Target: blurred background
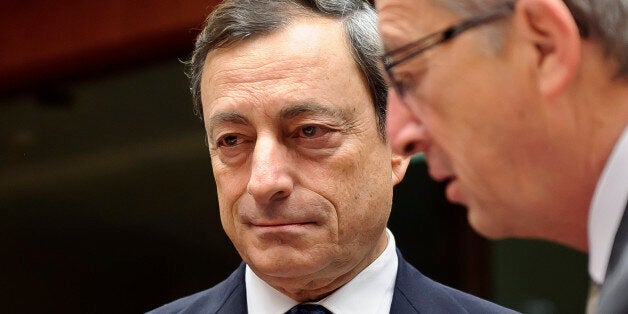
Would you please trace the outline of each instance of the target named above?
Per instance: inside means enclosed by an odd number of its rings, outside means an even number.
[[[204,18],[219,1],[184,0],[180,1],[120,0],[96,1],[63,0],[51,1],[24,0],[0,2],[0,303],[4,313],[141,313],[178,298],[210,287],[227,277],[241,261],[220,226],[215,189],[202,124],[194,115],[182,61],[187,59]],[[389,225],[405,257],[421,271],[436,280],[527,313],[583,313],[588,282],[586,255],[548,243],[514,240],[487,242],[468,229],[464,209],[446,203],[442,187],[429,179],[421,156],[414,159],[405,181],[396,188],[394,206]]]

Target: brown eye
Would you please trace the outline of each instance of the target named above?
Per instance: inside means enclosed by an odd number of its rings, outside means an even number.
[[[314,125],[307,125],[305,126],[299,127],[296,131],[294,136],[299,138],[312,139],[320,137],[330,132],[330,129],[325,127]]]
[[[224,136],[220,139],[219,140],[217,144],[222,147],[230,147],[235,146],[239,144],[243,141],[241,138],[236,135],[228,135]]]
[[[319,127],[311,126],[306,126],[302,128],[301,129],[301,134],[305,137],[314,137],[319,129],[317,128]]]

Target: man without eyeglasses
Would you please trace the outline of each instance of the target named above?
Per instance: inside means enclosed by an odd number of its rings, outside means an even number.
[[[381,51],[374,10],[364,1],[231,0],[223,2],[210,16],[198,40],[191,64],[192,91],[205,125],[218,194],[222,225],[243,260],[242,265],[225,281],[210,289],[176,301],[154,311],[159,313],[494,313],[510,311],[488,302],[431,281],[406,262],[396,249],[393,235],[386,227],[391,207],[393,186],[404,177],[408,160],[392,154],[384,133],[386,86],[378,68]]]
[[[381,58],[392,88],[388,98],[388,137],[394,152],[408,156],[420,152],[424,152],[432,178],[447,183],[446,193],[449,200],[467,206],[469,223],[480,233],[492,239],[512,237],[546,239],[589,253],[589,273],[596,286],[602,285],[598,313],[628,313],[628,220],[627,216],[628,186],[628,0],[376,0],[380,17],[379,27],[387,53]],[[597,304],[594,288],[587,311],[592,312]]]

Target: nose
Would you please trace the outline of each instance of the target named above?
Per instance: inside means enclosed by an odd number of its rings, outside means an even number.
[[[395,91],[391,89],[388,93],[387,106],[388,105],[386,126],[387,132],[387,138],[394,153],[404,156],[410,156],[425,150],[427,145],[427,133],[424,125],[418,116],[405,105]]]
[[[254,150],[251,157],[251,173],[247,187],[248,192],[255,200],[258,204],[265,205],[271,203],[272,201],[284,198],[290,195],[294,187],[294,183],[290,169],[290,157],[287,148],[279,143],[275,139],[258,137]]]

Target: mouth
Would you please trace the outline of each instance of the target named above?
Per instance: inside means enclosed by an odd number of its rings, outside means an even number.
[[[315,224],[312,222],[290,222],[272,223],[268,223],[262,222],[264,223],[252,223],[251,225],[255,227],[266,228],[271,228],[289,226],[306,226],[304,225]]]
[[[305,228],[307,228],[317,225],[313,222],[285,222],[259,222],[251,223],[250,225],[252,228],[262,232],[296,232],[301,231]]]
[[[447,177],[443,178],[445,179],[440,180],[441,184],[445,185],[443,186],[447,186],[451,183],[456,180],[456,177],[454,176],[451,176]]]
[[[430,177],[440,185],[443,189],[446,197],[449,202],[461,204],[459,185],[457,178],[454,174],[448,171],[442,171],[442,169],[429,167],[428,170]]]
[[[445,195],[448,201],[452,203],[464,205],[460,188],[459,182],[455,176],[451,176],[441,181],[445,189]]]
[[[300,238],[304,235],[309,234],[315,230],[316,224],[312,222],[284,222],[278,223],[272,222],[274,223],[256,223],[250,225],[250,229],[256,236],[259,240],[266,241],[270,241],[284,243],[290,243]]]

